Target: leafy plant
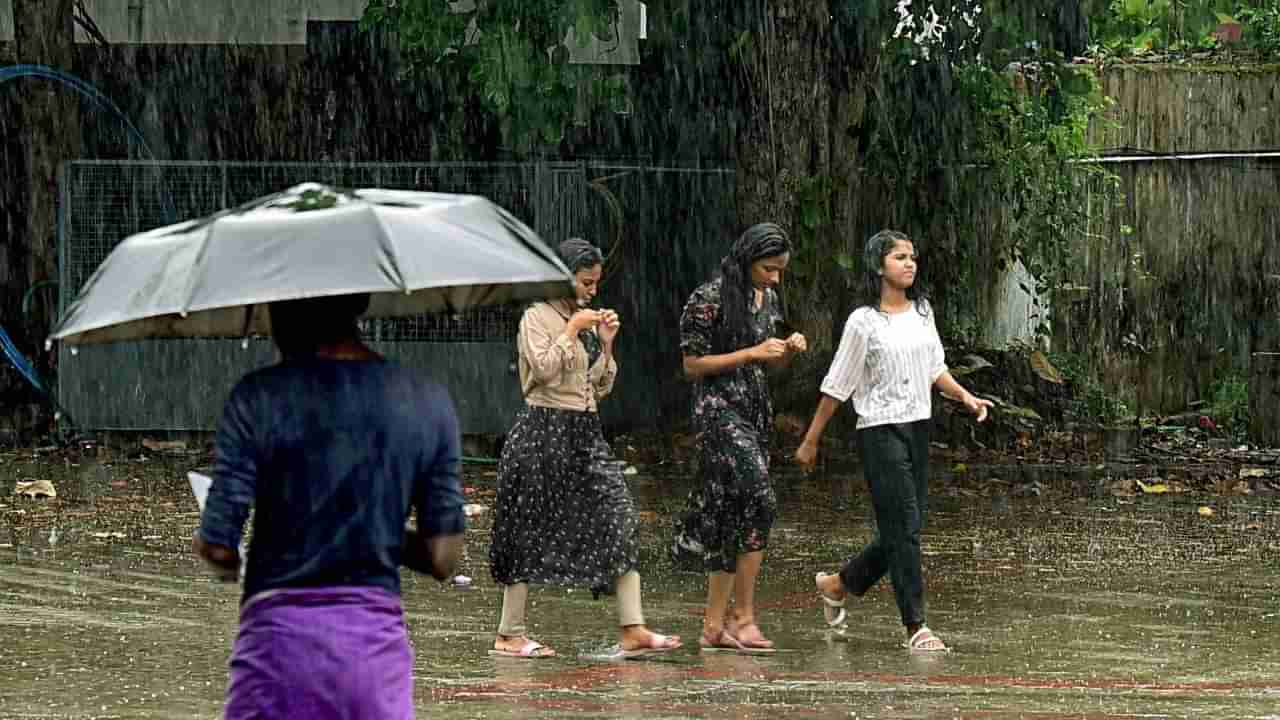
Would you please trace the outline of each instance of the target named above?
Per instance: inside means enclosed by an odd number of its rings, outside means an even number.
[[[1055,353],[1051,357],[1052,364],[1060,371],[1067,381],[1071,390],[1072,398],[1064,414],[1070,419],[1079,422],[1111,425],[1131,417],[1130,403],[1126,399],[1106,390],[1100,378],[1084,357],[1075,354]]]
[[[1035,280],[1036,287],[1024,287],[1035,298],[1064,282],[1078,239],[1085,236],[1093,214],[1102,209],[1079,200],[1088,188],[1099,189],[1104,197],[1119,198],[1114,175],[1101,166],[1085,162],[1097,152],[1088,139],[1089,121],[1109,104],[1091,69],[1064,63],[1054,56],[1000,70],[978,62],[958,68],[957,93],[971,120],[968,162],[978,165],[986,193],[1001,200],[1006,212],[997,220],[999,231],[986,238],[974,238],[974,244],[985,241],[1001,269],[1020,262]],[[1047,333],[1049,327],[1042,323],[1040,333]]]
[[[1248,383],[1242,376],[1231,375],[1216,381],[1211,390],[1211,404],[1209,410],[1210,414],[1219,425],[1233,436],[1242,437],[1247,434],[1250,421]]]
[[[1222,23],[1239,23],[1245,26],[1244,35],[1248,45],[1265,52],[1280,52],[1280,8],[1271,0],[1112,0],[1089,20],[1100,50],[1107,53],[1139,55],[1154,51],[1181,51],[1214,48],[1218,43],[1214,33]]]
[[[1238,11],[1238,19],[1244,26],[1244,38],[1248,45],[1253,48],[1269,54],[1280,54],[1280,5],[1273,4],[1269,7],[1245,8]]]
[[[581,98],[593,105],[616,108],[625,96],[625,77],[569,64],[569,50],[562,43],[570,27],[579,46],[586,46],[593,37],[611,37],[618,12],[617,0],[477,0],[470,11],[457,10],[451,0],[370,0],[361,24],[367,29],[377,28],[393,32],[412,73],[429,80],[441,94],[437,102],[477,107],[487,114],[485,121],[497,127],[516,154],[529,154],[541,144],[558,142],[572,120]]]

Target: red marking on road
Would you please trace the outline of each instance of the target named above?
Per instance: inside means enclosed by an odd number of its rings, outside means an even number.
[[[1119,678],[1042,678],[999,675],[940,675],[918,676],[873,672],[776,672],[754,664],[756,660],[743,656],[716,657],[715,664],[740,660],[751,665],[728,669],[657,662],[627,662],[580,667],[532,678],[496,679],[469,686],[430,689],[432,700],[439,702],[478,699],[502,700],[519,697],[520,702],[529,702],[528,693],[559,690],[590,691],[613,685],[670,685],[686,679],[751,681],[760,683],[794,681],[868,682],[904,688],[924,686],[1006,688],[1050,690],[1117,690],[1172,694],[1203,692],[1225,693],[1239,690],[1280,691],[1280,680],[1176,682],[1147,681]],[[1127,715],[1104,715],[1098,718],[1121,718]],[[1071,712],[1070,717],[1090,717]],[[1060,717],[1049,713],[1044,718]]]

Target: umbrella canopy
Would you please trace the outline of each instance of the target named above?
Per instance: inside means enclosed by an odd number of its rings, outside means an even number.
[[[165,337],[232,337],[270,333],[268,314],[262,305],[276,301],[371,292],[368,317],[392,317],[443,311],[457,312],[478,306],[572,296],[573,276],[535,232],[499,206],[480,196],[376,189],[339,190],[316,184],[305,184],[211,216],[131,236],[118,245],[94,273],[51,337],[73,345]]]

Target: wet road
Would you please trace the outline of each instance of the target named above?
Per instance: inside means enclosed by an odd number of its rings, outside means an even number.
[[[825,631],[811,579],[857,549],[871,534],[866,495],[855,492],[851,508],[836,513],[822,479],[779,478],[781,515],[759,591],[761,625],[783,650],[773,656],[702,655],[696,648],[703,588],[701,577],[675,571],[664,556],[672,517],[687,487],[679,478],[632,476],[643,513],[645,608],[651,627],[685,636],[686,648],[663,660],[612,662],[614,607],[587,592],[540,588],[530,595],[531,634],[561,652],[554,660],[520,661],[487,656],[502,596],[487,575],[488,516],[472,521],[463,572],[476,580],[465,590],[406,575],[404,601],[416,655],[416,690],[421,718],[1185,718],[1280,719],[1280,656],[1273,638],[1280,626],[1277,566],[1280,508],[1270,499],[1179,496],[1078,499],[1052,492],[1037,498],[977,497],[952,500],[939,491],[925,541],[930,624],[955,650],[946,656],[913,657],[899,647],[902,633],[887,584],[851,603],[847,638]],[[213,718],[219,715],[238,602],[237,588],[212,582],[186,551],[196,509],[175,466],[62,469],[57,502],[0,499],[0,718]],[[468,481],[474,502],[486,503],[488,478],[481,467]],[[1211,518],[1197,512],[1204,504],[1215,508]]]

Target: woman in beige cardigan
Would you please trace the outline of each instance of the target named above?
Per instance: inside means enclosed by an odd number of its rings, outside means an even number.
[[[528,637],[525,626],[525,608],[529,583],[587,587],[597,593],[617,593],[620,629],[617,653],[626,658],[671,651],[682,645],[678,637],[655,634],[646,627],[641,606],[640,577],[635,568],[638,554],[637,513],[620,467],[603,436],[596,405],[611,391],[618,370],[612,347],[621,325],[615,311],[590,309],[603,270],[600,250],[583,240],[571,239],[559,246],[561,258],[576,277],[576,299],[534,303],[521,319],[518,341],[520,380],[526,403],[504,445],[498,471],[498,489],[490,551],[491,572],[495,581],[505,586],[501,621],[491,654],[519,658],[553,657],[554,650]]]

